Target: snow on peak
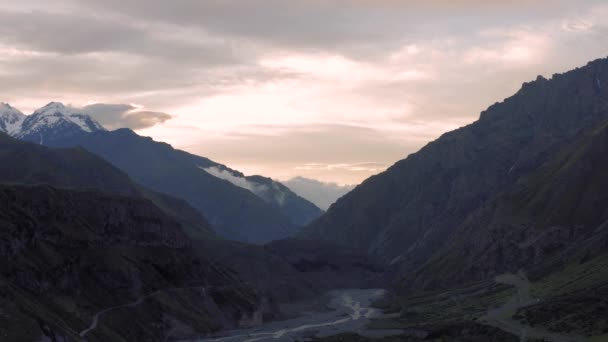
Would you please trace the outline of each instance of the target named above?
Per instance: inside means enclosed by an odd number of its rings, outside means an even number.
[[[15,134],[20,128],[23,121],[26,117],[23,113],[6,103],[0,101],[0,131],[11,135]]]
[[[58,102],[51,102],[39,109],[30,115],[25,115],[21,112],[8,104],[0,102],[0,131],[17,138],[25,138],[33,136],[41,136],[51,134],[72,134],[77,131],[89,132],[100,131],[106,131],[103,126],[77,108]]]
[[[62,103],[58,102],[51,102],[43,107],[36,110],[32,115],[55,115],[59,114],[66,115],[70,115],[74,113],[75,109],[71,107],[67,106]]]
[[[0,114],[2,117],[9,116],[24,116],[24,114],[17,109],[4,102],[0,102]]]
[[[105,130],[103,126],[93,119],[76,108],[62,104],[64,103],[56,102],[51,102],[36,111],[28,118],[35,122],[28,122],[28,127],[23,127],[28,131],[33,132],[38,131],[43,128],[51,128],[58,125],[67,124],[76,124],[82,131],[89,132]],[[26,132],[22,132],[24,135]]]

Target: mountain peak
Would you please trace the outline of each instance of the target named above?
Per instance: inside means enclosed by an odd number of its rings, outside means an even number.
[[[15,108],[4,102],[0,102],[0,131],[11,135],[19,129],[22,123],[26,116],[21,112]]]
[[[31,115],[25,117],[18,130],[10,134],[21,139],[40,143],[54,137],[65,136],[72,136],[83,133],[88,133],[98,131],[105,131],[105,128],[91,117],[81,112],[77,108],[58,102],[51,102],[43,107],[38,109]]]
[[[66,115],[70,115],[74,113],[75,109],[71,107],[67,106],[60,102],[49,102],[48,104],[36,110],[33,114],[34,115],[38,114],[41,115],[54,115],[58,113],[61,114]]]
[[[9,104],[4,102],[0,102],[0,113],[4,113],[9,112],[15,113],[23,115],[24,114],[17,109],[13,107]]]

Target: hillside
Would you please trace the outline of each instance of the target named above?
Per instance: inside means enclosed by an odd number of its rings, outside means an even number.
[[[149,201],[90,190],[76,190],[58,189],[46,186],[12,186],[0,185],[0,253],[4,262],[0,262],[0,302],[3,308],[0,323],[4,339],[14,341],[21,340],[80,340],[80,334],[92,325],[96,313],[111,307],[125,305],[125,307],[100,318],[98,325],[86,333],[87,341],[108,341],[156,340],[235,327],[246,324],[261,307],[260,300],[252,289],[243,284],[225,268],[193,253],[189,238],[180,228],[180,224],[161,212]]]
[[[205,158],[174,149],[170,145],[140,136],[128,129],[121,129],[111,132],[101,131],[74,136],[60,137],[46,142],[49,146],[60,147],[80,146],[108,161],[129,175],[137,182],[151,189],[183,199],[189,203],[207,218],[221,236],[235,240],[252,243],[263,243],[287,237],[299,230],[299,226],[317,217],[322,212],[316,206],[294,194],[285,187],[269,179],[261,177],[248,177]]]
[[[433,255],[443,250],[471,214],[503,192],[516,186],[520,180],[534,172],[558,151],[568,145],[584,130],[599,126],[608,116],[608,90],[602,87],[600,80],[608,78],[608,59],[590,62],[587,66],[562,74],[555,74],[550,81],[539,76],[536,81],[525,83],[517,94],[488,108],[475,123],[444,135],[382,173],[367,180],[332,206],[328,212],[305,229],[301,237],[323,239],[362,248],[406,272],[411,272],[430,260]]]
[[[51,185],[57,187],[83,189],[95,189],[127,196],[147,198],[163,209],[178,221],[183,224],[185,229],[195,237],[210,237],[214,235],[213,231],[206,219],[187,203],[182,200],[149,190],[135,183],[124,173],[105,161],[81,148],[63,149],[52,149],[47,147],[19,141],[8,136],[0,133],[0,162],[8,167],[0,168],[0,182],[5,183],[39,185],[37,184]]]

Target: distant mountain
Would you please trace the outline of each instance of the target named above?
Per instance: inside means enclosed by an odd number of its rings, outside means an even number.
[[[608,78],[608,59],[601,59],[573,71],[554,75],[550,81],[540,76],[533,82],[525,83],[515,95],[488,108],[475,123],[446,134],[382,173],[370,178],[334,204],[328,212],[303,230],[301,237],[327,240],[364,249],[400,270],[407,283],[425,288],[448,287],[455,283],[490,276],[502,271],[532,266],[538,259],[532,256],[541,249],[544,259],[575,242],[573,229],[582,225],[581,235],[600,229],[604,213],[602,196],[593,195],[583,204],[584,190],[596,187],[595,176],[580,172],[591,167],[591,160],[604,157],[601,153],[578,162],[572,171],[561,174],[568,162],[558,165],[556,159],[575,144],[582,135],[600,132],[608,117],[608,88],[602,86]],[[581,205],[596,209],[592,216],[575,214]],[[508,204],[500,196],[522,196],[500,211],[495,211]],[[538,184],[553,179],[555,185],[538,189]],[[558,207],[545,207],[546,201],[562,202]],[[512,210],[527,214],[523,216],[513,214]]]
[[[206,172],[216,177],[227,181],[239,187],[246,189],[273,206],[289,217],[292,223],[298,226],[302,226],[307,224],[322,214],[321,210],[311,202],[297,195],[284,185],[269,178],[257,175],[251,176],[246,176],[240,172],[231,169],[223,165],[212,162],[214,166],[208,166],[203,168]]]
[[[339,185],[335,183],[328,183],[302,177],[294,177],[296,178],[281,182],[297,194],[317,205],[321,209],[326,210],[337,200],[356,187],[353,185]]]
[[[20,139],[39,143],[43,144],[45,140],[52,140],[55,136],[60,137],[74,136],[79,134],[105,130],[101,125],[90,117],[82,113],[75,109],[56,102],[52,102],[37,110],[32,114],[25,117],[21,123],[20,127],[9,134]]]
[[[21,124],[26,117],[23,113],[16,109],[5,103],[0,103],[0,132],[6,133],[10,135],[16,134],[21,128]]]
[[[303,224],[311,221],[321,214],[321,210],[288,190],[269,181],[261,182],[258,177],[246,178],[241,174],[222,165],[205,158],[174,149],[170,145],[140,136],[128,129],[121,129],[111,132],[101,131],[47,141],[48,145],[57,147],[80,146],[104,158],[128,174],[141,184],[157,191],[184,199],[208,218],[218,233],[227,238],[250,243],[262,243],[287,237],[296,233],[299,229],[298,223]]]
[[[0,122],[1,127],[10,127],[5,132],[22,140],[53,147],[73,147],[80,146],[102,157],[131,176],[137,182],[151,189],[186,200],[201,213],[208,218],[222,236],[243,242],[263,243],[293,235],[302,226],[309,223],[323,212],[313,204],[295,194],[285,186],[268,178],[257,176],[246,177],[241,173],[208,159],[177,150],[166,144],[142,137],[127,129],[108,132],[97,122],[77,109],[56,102],[52,102],[27,117],[6,104]]]
[[[127,196],[145,198],[152,201],[184,226],[183,228],[194,237],[212,237],[214,234],[209,224],[204,217],[187,203],[182,200],[149,190],[133,182],[126,174],[102,159],[81,148],[67,149],[53,149],[35,144],[20,141],[0,133],[0,165],[11,166],[0,168],[0,183],[38,185],[49,185],[62,188],[81,189],[92,189]]]

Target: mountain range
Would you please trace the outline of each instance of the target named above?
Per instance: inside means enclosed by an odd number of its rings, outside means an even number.
[[[221,236],[235,240],[254,243],[263,243],[293,235],[300,228],[320,215],[322,211],[312,203],[295,194],[285,186],[268,178],[257,176],[246,177],[241,173],[205,158],[174,149],[168,144],[156,142],[149,138],[143,137],[128,129],[108,131],[93,119],[74,108],[56,102],[52,102],[30,115],[25,115],[4,103],[0,109],[0,127],[4,132],[22,140],[53,147],[82,147],[108,161],[126,173],[138,183],[158,192],[165,193],[185,200],[207,218]]]
[[[312,298],[330,289],[356,284],[363,286],[382,283],[382,268],[371,263],[364,254],[325,243],[286,241],[264,247],[225,240],[215,236],[208,222],[185,201],[150,190],[136,183],[126,173],[81,147],[57,149],[21,141],[0,133],[0,200],[0,253],[5,261],[0,263],[0,303],[3,309],[0,322],[6,340],[62,340],[117,341],[174,339],[260,324],[264,317],[281,317],[280,302]],[[96,326],[92,325],[101,312],[108,316]]]

